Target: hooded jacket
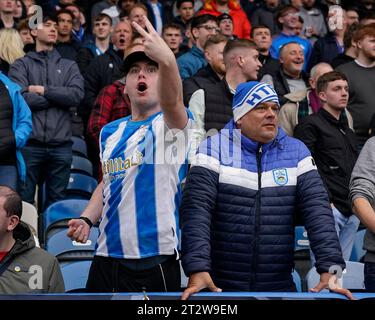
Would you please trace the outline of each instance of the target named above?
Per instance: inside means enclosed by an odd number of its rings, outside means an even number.
[[[17,60],[10,66],[9,77],[21,86],[21,91],[32,112],[33,129],[28,143],[57,146],[71,141],[71,121],[69,109],[73,107],[77,107],[83,98],[84,94],[84,85],[83,78],[80,73],[77,64],[73,61],[61,58],[60,54],[55,49],[49,52],[30,52],[24,57]],[[28,91],[29,85],[37,85],[44,86],[45,90],[44,95],[40,95]]]
[[[229,10],[228,14],[232,17],[233,21],[233,34],[239,38],[250,39],[251,25],[249,21],[245,12],[243,11],[239,2],[235,0],[229,0],[228,4]],[[217,5],[216,0],[206,0],[202,10],[198,11],[198,15],[209,14],[217,17],[223,13],[217,10]]]
[[[280,128],[275,139],[263,145],[240,134],[233,120],[218,134],[207,139],[201,144],[188,176],[180,209],[182,225],[182,264],[186,275],[198,272],[209,272],[215,284],[226,291],[296,291],[292,278],[294,243],[294,220],[296,214],[303,214],[312,250],[317,258],[316,266],[319,273],[327,272],[332,265],[345,266],[335,228],[333,216],[323,184],[308,149],[302,142],[290,137]]]
[[[14,237],[16,242],[9,252],[0,263],[0,271],[5,264],[7,266],[4,272],[0,274],[0,294],[51,293],[61,293],[65,292],[64,283],[58,262],[55,257],[43,250],[35,246],[35,242],[28,226],[21,221],[14,231]],[[37,278],[39,272],[43,278],[38,281]],[[36,287],[33,289],[30,283]]]
[[[31,112],[20,92],[20,87],[0,72],[0,81],[5,85],[8,90],[8,93],[12,102],[13,108],[13,112],[12,127],[14,134],[16,149],[17,167],[19,176],[22,181],[24,181],[26,176],[26,166],[20,149],[25,145],[28,138],[32,130],[32,123]]]

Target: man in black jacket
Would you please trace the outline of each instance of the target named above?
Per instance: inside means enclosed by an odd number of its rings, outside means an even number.
[[[57,39],[57,23],[55,19],[48,16],[43,16],[43,23],[31,31],[36,40],[36,51],[29,52],[26,56],[16,61],[10,68],[9,77],[21,86],[22,93],[32,112],[33,127],[31,136],[22,151],[27,167],[27,174],[25,183],[20,186],[20,192],[23,199],[30,203],[34,203],[35,188],[45,177],[47,195],[45,205],[47,206],[56,201],[63,199],[65,190],[69,180],[70,169],[72,157],[71,126],[70,109],[78,106],[84,95],[83,88],[83,79],[75,62],[67,59],[63,59],[54,47]]]
[[[190,159],[194,156],[199,144],[204,139],[204,135],[212,135],[215,131],[220,130],[228,123],[233,116],[232,105],[233,95],[238,84],[251,80],[256,80],[261,64],[258,58],[259,54],[256,45],[253,41],[245,39],[237,39],[235,40],[229,40],[225,46],[223,53],[225,69],[225,76],[219,81],[200,81],[199,87],[191,94],[189,101],[189,109],[192,113],[196,122],[196,129],[193,133],[193,140],[190,152]],[[186,86],[184,80],[184,96],[192,90]]]
[[[352,212],[350,203],[348,199],[350,177],[358,155],[358,144],[357,139],[353,131],[349,128],[347,118],[343,116],[347,105],[349,96],[348,90],[348,83],[345,75],[335,71],[323,75],[318,79],[317,86],[317,91],[322,103],[322,108],[317,113],[304,118],[302,122],[295,128],[294,137],[303,141],[310,150],[327,189],[332,207],[335,220],[335,224],[343,254],[344,260],[349,260],[359,222],[358,218]]]

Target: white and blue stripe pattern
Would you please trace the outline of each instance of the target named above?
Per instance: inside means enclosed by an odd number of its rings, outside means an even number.
[[[181,182],[186,178],[188,166],[186,162],[173,164],[157,162],[156,156],[161,154],[170,157],[169,153],[174,149],[170,146],[173,144],[164,138],[168,130],[162,113],[158,113],[144,121],[133,122],[130,117],[123,118],[106,125],[102,130],[100,137],[101,159],[103,170],[103,197],[104,207],[99,228],[100,232],[97,245],[96,255],[117,258],[135,259],[161,255],[171,255],[175,253],[178,245],[178,210],[181,198]],[[189,122],[183,132],[186,133],[192,126],[192,119],[189,118]],[[185,147],[185,160],[187,156],[188,146]],[[187,145],[191,141],[186,141]]]
[[[235,122],[245,115],[245,114],[258,105],[264,102],[275,102],[280,107],[278,97],[274,89],[269,85],[265,83],[254,81],[250,82],[242,83],[237,87],[236,92],[233,99],[233,107],[234,120]]]

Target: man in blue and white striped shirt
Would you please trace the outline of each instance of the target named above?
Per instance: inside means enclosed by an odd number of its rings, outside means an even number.
[[[100,233],[97,243],[96,253],[91,268],[87,285],[87,289],[92,292],[141,291],[178,291],[180,287],[180,273],[177,250],[178,242],[178,210],[181,197],[181,182],[185,179],[187,172],[187,163],[186,159],[189,143],[188,130],[192,128],[192,121],[183,105],[182,94],[182,85],[173,53],[153,28],[149,21],[145,18],[148,33],[136,23],[132,25],[145,38],[144,45],[133,45],[129,50],[124,62],[126,77],[125,91],[131,102],[132,115],[107,124],[101,131],[100,143],[103,179],[94,193],[88,206],[79,219],[70,220],[68,236],[84,243],[89,235],[90,226],[100,220]]]

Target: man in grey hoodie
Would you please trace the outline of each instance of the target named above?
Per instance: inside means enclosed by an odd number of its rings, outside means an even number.
[[[34,203],[35,187],[42,180],[46,181],[46,195],[45,207],[64,198],[66,187],[69,181],[70,169],[72,158],[72,145],[71,138],[72,134],[70,109],[78,106],[84,95],[84,81],[77,64],[73,60],[63,59],[54,47],[57,39],[57,25],[55,17],[43,16],[43,22],[35,29],[31,30],[31,34],[36,38],[36,50],[28,53],[25,57],[19,59],[12,64],[9,71],[9,78],[20,85],[22,94],[32,112],[32,134],[22,152],[27,168],[26,182],[20,186],[20,192],[23,200],[30,203]]]
[[[352,204],[353,210],[362,223],[367,228],[364,241],[364,249],[366,250],[365,261],[365,286],[367,291],[375,292],[375,137],[372,137],[367,141],[362,150],[357,161],[352,173],[350,185],[350,192],[349,196]]]

